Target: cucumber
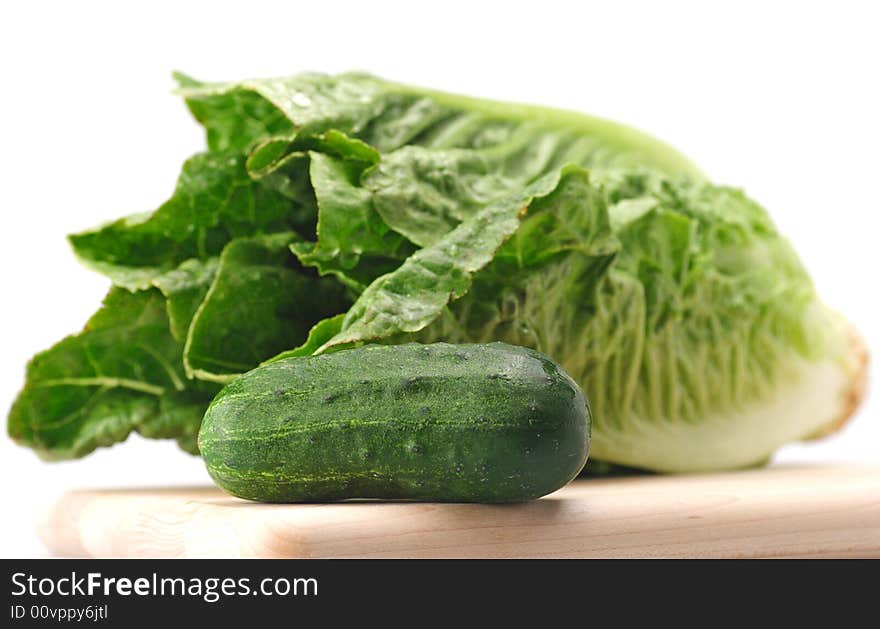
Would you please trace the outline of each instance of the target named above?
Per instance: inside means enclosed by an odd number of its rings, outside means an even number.
[[[199,448],[211,476],[222,489],[241,498],[269,502],[329,501],[353,498],[373,498],[471,502],[518,502],[536,498],[560,488],[577,475],[587,460],[591,418],[586,397],[574,381],[549,357],[531,349],[499,343],[476,345],[433,344],[373,345],[323,355],[282,359],[263,365],[239,377],[221,391],[206,412],[199,435]]]

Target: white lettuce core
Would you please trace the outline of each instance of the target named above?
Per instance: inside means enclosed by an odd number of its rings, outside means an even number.
[[[781,445],[809,437],[837,419],[846,411],[847,393],[852,385],[852,369],[835,361],[810,362],[802,359],[793,359],[791,366],[798,374],[794,381],[780,386],[764,399],[750,401],[740,409],[704,417],[699,423],[685,423],[667,418],[654,418],[650,421],[634,416],[628,419],[626,432],[615,430],[613,426],[603,427],[600,439],[594,439],[591,456],[621,464],[673,472],[709,471],[748,467],[764,463]],[[654,447],[646,448],[644,443],[651,443]]]

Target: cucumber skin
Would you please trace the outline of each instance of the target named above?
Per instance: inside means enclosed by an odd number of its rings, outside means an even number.
[[[553,360],[535,350],[499,343],[475,345],[430,344],[372,345],[323,355],[282,359],[246,373],[225,387],[207,410],[199,435],[199,447],[211,476],[222,489],[238,497],[265,502],[332,501],[353,498],[374,498],[466,502],[518,502],[536,498],[561,488],[581,471],[589,453],[590,409],[581,389]]]

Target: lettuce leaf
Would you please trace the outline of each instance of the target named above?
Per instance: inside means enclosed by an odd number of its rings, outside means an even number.
[[[237,237],[296,229],[297,208],[291,199],[251,178],[246,167],[246,155],[230,152],[198,154],[185,163],[173,196],[153,213],[129,216],[94,230],[70,236],[70,241],[78,258],[87,266],[107,275],[117,285],[133,290],[148,288],[156,277],[175,268],[187,259],[203,259],[218,256],[227,242]]]
[[[373,206],[370,193],[359,185],[363,164],[318,153],[311,153],[310,175],[318,206],[317,243],[307,242],[292,243],[291,248],[302,264],[315,267],[322,275],[331,274],[359,292],[378,277],[395,269],[415,251],[415,247],[400,233],[392,230],[382,219]]]
[[[80,457],[100,447],[123,440],[133,431],[152,438],[176,438],[187,451],[193,451],[202,413],[219,388],[216,384],[188,382],[182,368],[182,344],[171,336],[165,302],[159,291],[154,289],[133,293],[114,287],[80,334],[67,337],[50,349],[35,356],[28,365],[26,384],[9,413],[8,430],[13,439],[36,450],[42,457],[51,460]]]
[[[277,135],[276,125],[307,135],[333,130],[364,141],[384,154],[409,145],[440,149],[462,148],[484,149],[518,139],[522,150],[510,153],[511,159],[532,153],[531,146],[540,146],[548,169],[553,164],[576,163],[583,166],[651,167],[667,173],[701,177],[700,171],[685,157],[666,144],[631,127],[584,114],[537,106],[491,101],[398,84],[359,72],[332,76],[307,72],[292,77],[248,80],[231,83],[204,83],[178,73],[179,91],[198,120],[205,126],[211,150],[220,150],[229,147],[246,148],[266,136]]]
[[[311,327],[320,320],[346,309],[350,304],[345,287],[329,278],[319,278],[301,267],[289,250],[290,243],[299,238],[290,231],[233,240],[223,250],[215,276],[189,325],[183,357],[183,362],[187,375],[204,380],[226,382],[280,352],[305,341]]]

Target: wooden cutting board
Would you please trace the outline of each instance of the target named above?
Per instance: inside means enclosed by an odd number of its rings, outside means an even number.
[[[753,471],[697,476],[650,476],[579,480],[549,496],[530,503],[514,505],[439,504],[366,501],[329,504],[275,505],[251,503],[224,495],[214,487],[75,491],[65,494],[40,517],[39,533],[52,553],[63,556],[94,557],[316,557],[326,558],[573,557],[880,557],[880,467],[830,466],[785,466]]]

